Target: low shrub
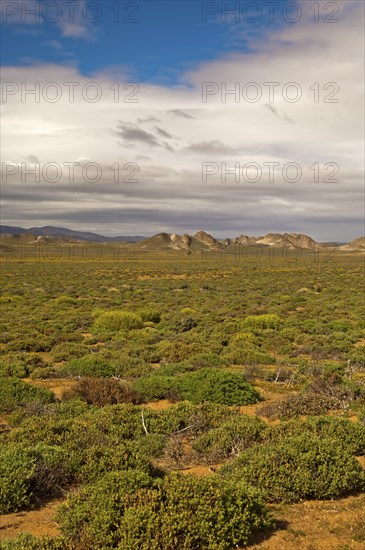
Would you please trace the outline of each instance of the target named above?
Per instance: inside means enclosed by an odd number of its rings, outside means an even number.
[[[264,405],[257,410],[257,414],[272,419],[281,419],[283,420],[308,415],[314,416],[323,414],[329,410],[343,408],[346,403],[334,396],[311,392],[306,392],[298,395],[292,395],[281,401]]]
[[[255,403],[259,401],[260,397],[258,393],[246,380],[242,374],[213,368],[208,368],[185,374],[175,378],[173,388],[179,395],[181,399],[190,401],[193,403],[202,403],[206,401],[227,405],[246,405]]]
[[[70,361],[59,370],[65,375],[99,377],[109,377],[117,374],[115,366],[114,368],[109,361],[96,353],[94,353],[78,359],[74,359]]]
[[[36,537],[27,533],[20,534],[20,535],[14,539],[5,540],[0,543],[1,550],[71,550],[71,548],[65,541],[60,538],[49,537],[49,536]]]
[[[112,471],[119,472],[132,470],[144,472],[149,475],[152,474],[154,470],[150,463],[149,456],[148,457],[142,447],[140,447],[137,442],[126,441],[121,443],[111,442],[107,444],[103,441],[98,442],[87,448],[87,452],[83,453],[81,466],[78,470],[76,479],[82,483],[94,483],[99,480]]]
[[[18,337],[13,339],[7,343],[6,349],[9,351],[24,352],[45,352],[50,351],[54,344],[54,340],[50,337],[45,336],[40,333],[36,333],[31,336],[27,337]]]
[[[199,478],[192,476],[170,475],[163,481],[154,481],[144,474],[136,471],[108,474],[101,480],[78,495],[69,498],[68,503],[62,507],[58,516],[62,530],[76,545],[82,541],[85,548],[91,543],[94,549],[129,548],[138,548],[142,550],[176,548],[190,550],[201,548],[208,548],[212,550],[226,550],[247,544],[254,531],[271,527],[271,523],[266,510],[257,492],[242,483],[233,484],[210,478]]]
[[[35,353],[15,353],[13,354],[7,354],[0,357],[0,377],[10,377],[23,378],[28,376],[37,368],[45,367],[46,363]]]
[[[29,505],[31,496],[30,487],[30,481],[34,471],[35,465],[35,460],[31,458],[27,452],[14,445],[8,445],[2,449],[0,456],[0,514],[15,512],[24,507]]]
[[[85,345],[80,343],[72,342],[63,342],[58,344],[52,348],[51,353],[52,357],[55,362],[67,361],[74,358],[79,358],[84,356],[90,352],[90,349]]]
[[[365,346],[360,346],[356,348],[351,350],[348,354],[348,358],[352,364],[362,367],[364,367],[365,365]]]
[[[114,310],[106,311],[98,315],[94,323],[94,329],[97,333],[100,332],[117,332],[122,330],[127,331],[134,329],[138,329],[143,327],[143,322],[142,318],[138,315],[134,313],[126,311]]]
[[[43,367],[41,368],[36,368],[31,372],[30,377],[30,378],[35,380],[40,379],[62,378],[65,374],[56,367]]]
[[[242,322],[242,328],[263,329],[270,329],[277,330],[281,327],[282,323],[282,319],[278,315],[274,314],[264,314],[260,315],[250,315],[246,317]]]
[[[142,402],[142,398],[136,391],[131,388],[130,384],[119,380],[113,379],[89,377],[80,379],[75,386],[69,391],[68,398],[77,397],[87,402],[86,403],[99,406],[112,405],[120,403],[132,403],[137,404]]]
[[[176,376],[153,375],[148,377],[142,377],[134,382],[133,388],[143,396],[146,401],[156,399],[169,398],[173,400],[186,400],[196,404],[207,401],[227,405],[244,405],[256,403],[260,398],[259,394],[254,389],[246,380],[242,374],[213,368],[205,368],[197,371],[189,372]]]
[[[21,406],[31,403],[50,403],[55,401],[55,395],[50,391],[44,388],[35,387],[16,378],[0,378],[0,385],[1,389],[0,398],[0,412],[10,412]]]
[[[207,430],[216,428],[226,421],[238,415],[238,411],[231,409],[224,405],[214,404],[209,402],[197,405],[193,405],[190,401],[183,401],[167,409],[158,412],[149,410],[145,410],[145,419],[149,432],[169,435],[184,430],[185,437],[195,437]]]
[[[276,442],[279,439],[287,438],[297,436],[306,433],[309,439],[310,437],[330,438],[342,444],[351,454],[358,455],[365,455],[365,426],[361,423],[353,422],[348,419],[329,416],[316,416],[303,420],[290,420],[279,425],[271,427],[263,433],[265,439]]]
[[[162,399],[171,396],[171,391],[173,387],[175,380],[173,376],[156,375],[152,375],[147,377],[142,377],[136,380],[132,385],[133,389],[139,394],[142,395],[145,401],[152,401]]]
[[[262,435],[266,428],[266,424],[257,418],[245,415],[241,415],[221,424],[218,428],[205,432],[192,442],[192,446],[199,459],[212,463],[221,461],[227,458],[235,456],[248,447],[262,439]]]
[[[138,309],[138,314],[144,323],[149,322],[156,324],[160,322],[161,320],[161,314],[159,311],[149,308],[144,308],[139,310]]]
[[[53,446],[41,444],[28,449],[29,456],[34,462],[34,468],[29,482],[30,490],[33,496],[39,498],[54,498],[63,495],[63,488],[70,484],[74,479],[74,475],[72,459],[68,454],[66,450],[58,446]]]
[[[293,502],[308,498],[319,499],[326,499],[338,497],[356,491],[365,489],[365,471],[344,445],[332,438],[310,437],[305,433],[294,437],[290,437],[255,445],[246,450],[232,462],[223,466],[219,472],[222,478],[239,481],[245,481],[252,484],[263,491],[267,500],[273,502]]]
[[[180,320],[176,321],[175,326],[175,331],[178,332],[187,332],[191,330],[196,327],[198,323],[197,323],[195,319],[189,316],[186,317]]]
[[[247,344],[246,346],[242,347],[238,347],[237,345],[233,345],[228,347],[226,352],[222,355],[223,359],[228,363],[232,365],[248,365],[253,366],[261,364],[273,364],[276,362],[274,357],[264,350],[251,344]]]

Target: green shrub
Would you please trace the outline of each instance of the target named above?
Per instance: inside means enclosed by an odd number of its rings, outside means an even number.
[[[116,311],[107,311],[99,315],[96,319],[94,324],[94,328],[96,332],[117,332],[122,330],[129,331],[134,329],[138,329],[143,327],[143,322],[142,318],[138,315],[132,312],[115,310]]]
[[[23,378],[28,376],[34,369],[45,366],[44,361],[35,353],[14,353],[0,356],[0,377],[10,377]]]
[[[169,435],[176,432],[183,430],[187,437],[195,437],[206,431],[217,427],[229,419],[238,416],[238,411],[232,410],[226,406],[207,402],[203,404],[195,405],[188,401],[183,401],[167,409],[158,412],[149,410],[145,410],[145,421],[149,432]]]
[[[209,462],[219,462],[225,459],[236,455],[253,444],[262,439],[262,435],[266,428],[266,424],[257,418],[244,415],[240,415],[222,424],[217,428],[204,433],[192,442],[192,446],[194,450],[199,458]]]
[[[169,363],[161,365],[158,369],[155,370],[154,375],[165,376],[174,376],[197,370],[197,367],[189,361],[183,361],[185,362],[173,363]]]
[[[118,444],[110,441],[109,444],[105,444],[102,440],[87,448],[87,452],[83,453],[81,466],[77,474],[77,479],[82,482],[94,482],[100,479],[106,474],[115,471],[121,472],[131,470],[142,471],[147,474],[151,474],[153,470],[148,457],[143,450],[143,446],[139,446],[137,442],[126,441]]]
[[[264,314],[262,315],[250,315],[246,317],[242,322],[242,328],[247,328],[245,327],[256,329],[270,329],[277,330],[281,327],[282,323],[281,319],[278,315],[274,314]]]
[[[228,363],[232,365],[252,365],[252,366],[260,364],[275,364],[275,358],[271,356],[268,352],[250,344],[248,344],[244,347],[238,347],[237,345],[228,347],[226,352],[222,356],[224,360]]]
[[[215,479],[190,476],[170,475],[156,489],[140,489],[129,500],[129,505],[121,519],[118,531],[122,547],[146,550],[152,547],[159,548],[177,548],[187,550],[206,548],[213,550],[227,550],[239,546],[246,546],[255,530],[267,530],[272,524],[257,492],[241,483],[236,484],[220,483]]]
[[[246,380],[242,374],[227,371],[214,368],[205,368],[197,371],[189,372],[176,376],[152,375],[148,377],[142,377],[134,382],[133,387],[136,391],[142,395],[146,401],[157,399],[169,398],[175,400],[186,400],[196,404],[208,401],[228,405],[244,405],[256,403],[260,399],[259,395]]]
[[[358,455],[365,455],[365,425],[344,418],[328,416],[316,416],[303,420],[291,420],[272,427],[264,432],[265,438],[274,442],[281,438],[286,438],[297,436],[306,433],[309,439],[310,437],[330,438],[342,444],[351,454]]]
[[[171,376],[152,375],[148,377],[142,377],[138,379],[133,383],[132,387],[138,394],[142,395],[145,401],[152,401],[161,399],[166,398],[171,395],[172,388],[175,381],[175,378]]]
[[[116,375],[116,368],[111,365],[109,361],[96,353],[94,353],[78,359],[74,359],[70,361],[60,369],[60,372],[64,373],[64,375],[84,376],[99,377],[108,377]]]
[[[18,362],[12,361],[0,361],[0,378],[8,377],[21,378],[26,378],[29,374],[28,369],[22,364]]]
[[[192,308],[188,307],[185,307],[180,310],[180,313],[184,315],[188,315],[190,316],[196,314],[196,310]]]
[[[51,337],[47,337],[40,333],[36,333],[31,336],[27,337],[19,337],[11,340],[7,345],[7,350],[11,351],[22,352],[39,352],[50,351],[53,345],[54,345],[54,341]]]
[[[143,358],[139,357],[132,357],[128,355],[126,351],[111,351],[109,350],[105,350],[105,357],[113,368],[114,370],[114,375],[123,377],[124,378],[134,378],[148,374],[154,370]]]
[[[354,349],[353,349],[348,353],[348,357],[351,363],[359,366],[364,367],[365,365],[365,346],[360,346]]]
[[[175,378],[172,389],[177,392],[181,399],[190,401],[194,403],[201,403],[207,401],[227,405],[246,405],[258,402],[260,398],[259,394],[254,389],[246,380],[242,374],[213,368],[208,368],[185,374]]]
[[[231,463],[227,464],[220,469],[220,474],[225,478],[250,483],[262,490],[268,501],[277,502],[293,502],[308,498],[319,499],[326,499],[338,497],[365,488],[365,473],[363,469],[347,448],[339,442],[331,438],[309,437],[306,433],[294,437],[290,437],[255,445],[245,451]]]
[[[40,444],[28,449],[29,456],[34,462],[34,467],[30,481],[30,489],[34,497],[41,498],[52,498],[62,496],[63,494],[62,488],[67,486],[74,480],[75,474],[73,467],[72,457],[70,457],[66,449],[56,446]]]
[[[188,550],[207,548],[214,550],[226,550],[247,544],[254,531],[271,527],[271,522],[257,492],[241,483],[236,484],[226,483],[210,478],[199,478],[192,476],[170,475],[162,482],[155,482],[139,472],[124,472],[126,473],[109,474],[94,486],[87,489],[82,493],[69,499],[68,504],[62,507],[58,516],[63,532],[77,544],[82,541],[85,548],[90,540],[94,549],[129,548],[137,548],[142,550],[176,548]]]
[[[149,308],[144,308],[140,310],[138,310],[138,314],[144,323],[149,322],[156,324],[160,322],[161,320],[161,314],[159,311]]]
[[[13,445],[8,445],[1,450],[0,457],[0,513],[16,512],[20,509],[29,505],[31,496],[30,487],[30,481],[34,471],[35,465],[35,460],[31,458],[27,452]]]
[[[31,403],[50,403],[55,401],[55,395],[50,391],[44,388],[35,387],[16,378],[0,378],[0,385],[1,389],[0,398],[0,412],[10,412],[21,406]]]
[[[125,471],[115,471],[107,473],[92,485],[86,487],[78,493],[69,496],[68,501],[60,507],[56,519],[61,525],[61,530],[67,538],[73,541],[75,545],[84,542],[84,548],[107,549],[117,547],[120,539],[117,529],[127,503],[128,496],[143,488],[150,488],[154,482],[147,473],[136,470],[129,470]]]
[[[245,346],[248,344],[257,344],[259,339],[253,333],[249,332],[237,332],[233,337],[231,341],[231,343],[237,346],[242,347],[240,346]]]
[[[63,378],[64,374],[61,370],[56,367],[43,367],[41,368],[36,368],[31,372],[30,377],[30,378],[35,380],[40,379]]]
[[[33,536],[27,533],[23,533],[25,534],[20,534],[16,539],[5,540],[0,543],[1,550],[71,550],[67,543],[59,538],[47,537],[49,536],[37,537]]]
[[[89,353],[90,352],[89,348],[85,345],[80,343],[72,342],[64,342],[59,344],[58,344],[52,348],[51,353],[52,357],[55,362],[67,361],[74,358],[79,358]]]
[[[178,332],[187,332],[191,330],[197,326],[197,323],[195,319],[189,316],[186,317],[180,320],[176,321],[175,326],[175,331]]]

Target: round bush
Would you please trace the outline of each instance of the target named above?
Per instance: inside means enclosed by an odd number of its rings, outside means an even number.
[[[0,412],[10,412],[21,406],[31,403],[49,403],[55,401],[55,395],[50,391],[44,388],[35,387],[16,378],[0,378],[0,385],[1,389],[0,398]]]
[[[142,318],[138,315],[134,313],[126,311],[117,311],[107,311],[99,315],[96,319],[94,324],[94,328],[96,332],[116,332],[122,330],[128,331],[134,329],[138,329],[143,327],[143,322]]]
[[[266,424],[258,418],[245,415],[240,415],[222,424],[217,428],[203,434],[193,441],[192,445],[199,458],[209,462],[218,462],[230,457],[235,456],[240,452],[262,439],[262,435],[266,428]]]
[[[250,315],[245,318],[242,323],[242,327],[247,327],[255,329],[271,329],[276,330],[280,328],[282,324],[282,320],[278,315],[274,314],[265,314],[261,315]]]
[[[65,365],[61,369],[64,374],[68,374],[78,376],[107,377],[112,376],[116,374],[116,368],[112,366],[108,360],[94,353],[78,359],[74,359],[70,361]]]
[[[181,399],[188,400],[194,403],[201,403],[207,401],[227,405],[243,405],[254,404],[260,400],[260,395],[256,391],[246,380],[242,374],[213,368],[207,368],[195,372],[187,373],[179,377],[175,378],[172,388],[180,395]]]
[[[19,535],[16,539],[13,539],[2,541],[0,546],[1,550],[73,550],[65,542],[59,538],[55,538],[46,536],[38,537],[33,536],[27,533]]]
[[[31,496],[30,489],[30,482],[35,466],[35,459],[30,458],[29,454],[24,450],[20,450],[18,446],[8,446],[3,448],[0,457],[0,514],[15,512],[24,507],[29,505]]]
[[[156,324],[154,323],[159,323],[161,320],[161,316],[160,312],[151,308],[145,308],[138,311],[138,314],[144,323],[149,322]]]
[[[331,438],[322,439],[314,436],[310,437],[306,433],[295,437],[281,439],[253,446],[243,453],[231,463],[227,464],[220,469],[220,475],[227,479],[247,481],[263,491],[268,501],[277,502],[293,502],[308,498],[319,499],[327,499],[341,496],[365,488],[365,472],[358,462],[344,445]]]
[[[242,483],[234,484],[213,478],[200,478],[192,476],[172,475],[167,476],[164,481],[154,481],[144,474],[134,471],[109,474],[79,495],[71,497],[66,505],[61,508],[58,519],[62,524],[62,531],[77,543],[83,542],[85,548],[90,541],[94,549],[129,548],[165,550],[163,549],[195,550],[199,548],[208,548],[212,550],[227,550],[247,544],[254,531],[266,529],[272,525],[267,512],[256,491]]]

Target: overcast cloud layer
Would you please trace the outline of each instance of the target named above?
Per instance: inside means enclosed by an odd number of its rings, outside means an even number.
[[[226,55],[181,75],[181,85],[173,87],[141,84],[123,89],[123,85],[132,80],[126,67],[109,69],[87,77],[80,75],[76,64],[63,65],[38,63],[3,68],[3,82],[25,83],[30,87],[56,81],[61,87],[62,97],[56,104],[29,96],[22,103],[20,92],[8,97],[2,105],[3,223],[27,227],[37,225],[57,225],[109,235],[151,235],[161,231],[192,232],[203,229],[221,237],[242,234],[263,234],[270,231],[289,231],[306,233],[319,240],[350,240],[364,233],[363,70],[363,2],[341,2],[338,24],[316,24],[307,20],[267,33],[264,40],[252,40],[250,53]],[[261,85],[262,97],[254,104],[241,97],[239,103],[229,94],[224,104],[221,99],[221,83],[232,89],[237,81],[242,89],[246,83],[255,82]],[[29,175],[21,181],[21,162],[29,168],[57,162],[62,168],[62,177],[55,183]],[[240,172],[238,182],[233,174],[221,177],[222,162],[229,168],[255,162],[263,169],[261,181],[247,181]],[[103,97],[95,103],[84,100],[79,90],[92,81],[98,82]],[[294,104],[282,98],[283,85],[295,81],[302,91],[302,98]],[[292,161],[301,166],[302,176],[298,182],[285,181],[281,168]],[[90,162],[98,163],[102,171],[101,180],[93,183],[82,177],[82,168]],[[202,82],[217,83],[219,91],[202,102]],[[81,83],[75,90],[75,100],[71,103],[65,82]],[[279,162],[273,181],[269,181],[268,162]],[[269,89],[264,82],[276,82],[274,101],[270,102]],[[14,175],[4,175],[4,163],[15,163]],[[115,102],[115,88],[109,89],[118,79],[120,83],[120,100]],[[75,169],[74,181],[70,181],[68,163],[80,163]],[[312,85],[319,82],[320,101],[315,103]],[[120,163],[120,181],[116,182],[111,166]],[[321,166],[319,182],[314,182],[314,162]],[[202,178],[202,163],[207,163],[205,170],[219,172]],[[336,174],[332,164],[323,170],[325,163],[336,163],[340,169]],[[322,102],[330,93],[338,102]],[[246,175],[252,180],[256,170],[250,169]],[[90,169],[87,174],[91,180],[96,172]],[[287,178],[293,180],[294,172],[289,170]],[[295,90],[291,88],[286,91],[292,98]],[[330,82],[335,84],[324,90],[323,85]],[[252,88],[246,91],[253,97],[256,91]],[[48,180],[55,175],[51,168]],[[49,89],[50,98],[55,90]]]

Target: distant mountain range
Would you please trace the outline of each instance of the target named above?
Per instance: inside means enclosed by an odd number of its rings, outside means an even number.
[[[138,249],[149,251],[157,250],[166,251],[170,250],[190,252],[201,250],[203,245],[206,250],[217,251],[227,247],[258,245],[266,248],[309,249],[324,250],[330,247],[335,247],[343,251],[365,251],[365,237],[360,237],[348,243],[319,243],[307,235],[295,233],[270,233],[259,237],[243,235],[234,238],[216,239],[206,231],[199,231],[194,235],[185,234],[181,236],[174,233],[160,233],[149,238],[141,236],[128,236],[106,237],[95,233],[78,231],[53,226],[35,227],[27,229],[10,226],[0,226],[1,241],[18,241],[32,243],[63,242],[68,243],[72,242],[81,244],[83,241],[103,243],[117,242],[138,243]]]
[[[77,231],[65,228],[50,226],[34,227],[26,229],[19,227],[0,225],[0,234],[14,234],[18,235],[23,234],[30,234],[35,236],[58,237],[68,237],[80,240],[84,240],[94,242],[136,242],[144,240],[146,237],[138,236],[126,236],[106,237],[95,233],[89,232]]]

